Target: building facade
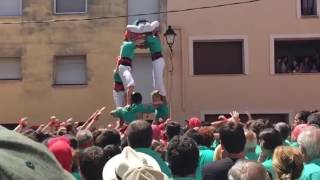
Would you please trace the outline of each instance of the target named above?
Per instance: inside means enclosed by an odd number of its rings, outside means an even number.
[[[107,18],[139,13],[142,9],[134,3],[130,5],[134,0],[127,1],[123,0],[67,0],[48,0],[44,1],[34,0],[0,0],[0,111],[0,124],[6,124],[17,123],[19,118],[27,116],[31,125],[37,125],[45,122],[53,114],[62,120],[72,117],[76,120],[84,121],[98,108],[106,105],[106,111],[101,120],[111,120],[108,112],[114,108],[112,93],[112,73],[115,66],[115,58],[119,55],[119,51],[123,38],[124,29],[127,23],[138,17]],[[165,8],[157,1],[136,2],[147,5],[147,11]],[[137,57],[143,57],[143,51]],[[148,66],[147,64],[138,62],[143,66]],[[153,16],[149,18],[157,18]],[[141,72],[140,75],[146,72]]]
[[[320,90],[319,80],[320,61],[319,57],[320,51],[320,0],[264,0],[240,4],[245,0],[238,0],[236,4],[230,5],[233,1],[219,0],[215,1],[197,0],[169,0],[167,6],[169,10],[174,10],[213,6],[217,7],[167,14],[167,23],[173,26],[178,35],[174,46],[172,62],[174,71],[169,73],[170,95],[172,103],[171,110],[174,119],[183,120],[191,116],[199,116],[204,120],[213,121],[220,114],[224,114],[236,109],[243,114],[250,112],[255,118],[264,117],[274,120],[291,120],[296,112],[300,110],[310,110],[319,109],[319,101],[317,97]]]

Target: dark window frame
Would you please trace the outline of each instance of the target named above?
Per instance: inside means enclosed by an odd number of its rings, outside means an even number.
[[[300,8],[301,7],[300,9],[301,17],[313,17],[318,16],[318,4],[317,0],[300,0],[300,6],[301,4]],[[308,9],[303,9],[306,8]],[[313,2],[313,6],[312,4]]]
[[[247,63],[247,42],[246,37],[237,37],[233,38],[229,37],[225,38],[221,38],[217,37],[219,38],[209,39],[211,38],[205,39],[192,39],[191,49],[190,49],[192,52],[191,56],[192,60],[192,64],[191,71],[193,76],[217,76],[221,75],[226,76],[232,76],[237,75],[235,76],[244,75],[248,75],[246,67]],[[197,52],[195,45],[195,44],[199,43],[197,44],[206,43],[217,43],[217,46],[219,46],[218,43],[221,46],[225,45],[229,43],[241,43],[241,49],[242,50],[238,49],[241,54],[241,61],[239,66],[238,64],[238,71],[236,72],[230,72],[233,70],[227,70],[224,72],[199,72],[199,67],[197,71],[196,59],[200,57],[196,57]],[[217,47],[219,48],[221,48],[221,47]]]
[[[272,44],[273,42],[273,63],[272,61],[273,67],[273,74],[278,75],[304,75],[308,74],[315,75],[320,75],[320,48],[316,48],[320,46],[320,37],[311,37],[283,38],[274,38]],[[288,60],[287,67],[288,71],[282,72],[280,64],[278,61],[284,61],[285,58],[287,62]],[[310,43],[311,47],[310,49],[307,48],[303,48],[299,51],[292,50],[293,53],[284,53],[289,51],[289,49],[293,49],[299,47],[306,47],[306,43]],[[306,63],[311,67],[305,68],[310,70],[303,70],[304,62],[303,62],[305,58],[308,58],[310,63]],[[293,68],[297,62],[302,68]],[[282,50],[278,50],[282,47]],[[289,68],[289,64],[291,65]],[[315,68],[313,67],[315,64]]]

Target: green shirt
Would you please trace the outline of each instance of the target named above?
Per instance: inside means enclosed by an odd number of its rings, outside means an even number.
[[[145,112],[145,106],[142,104],[132,104],[132,105],[119,108],[115,110],[115,114],[114,115],[124,121],[128,124],[138,119],[138,115]]]
[[[75,172],[72,172],[73,177],[77,180],[82,180],[81,176],[79,171]]]
[[[161,171],[161,172],[165,173],[168,177],[172,177],[171,172],[171,171],[168,166],[158,153],[149,148],[135,148],[136,151],[139,152],[147,154],[154,158],[158,163],[160,167]]]
[[[122,80],[118,72],[119,71],[114,70],[113,73],[114,82],[121,83],[122,83]]]
[[[205,146],[201,146],[197,147],[199,148],[199,157],[198,166],[196,170],[196,180],[202,180],[202,170],[206,164],[207,165],[209,163],[213,162],[214,158],[214,151],[209,148]]]
[[[136,47],[135,43],[132,41],[123,41],[122,46],[121,44],[120,57],[125,57],[131,59],[129,60],[133,60],[134,59],[135,51],[134,51]]]
[[[256,152],[247,152],[245,155],[245,159],[255,161],[257,161],[259,157]]]
[[[169,109],[168,105],[164,103],[165,104],[160,105],[159,107],[155,109],[155,116],[156,120],[160,119],[161,117],[163,120],[167,120],[165,119],[169,118]]]
[[[255,151],[257,156],[259,157],[262,152],[262,150],[259,144],[258,146],[257,144],[256,149]]]
[[[320,158],[318,159],[313,160],[308,163],[307,162],[304,166],[304,168],[299,179],[300,180],[319,180],[320,178]]]
[[[162,52],[161,43],[160,39],[156,36],[152,35],[148,35],[150,36],[147,36],[146,41],[146,45],[150,48],[151,54],[157,53],[158,52]]]
[[[265,168],[266,170],[272,174],[273,179],[275,179],[275,172],[273,171],[272,162],[272,156],[269,156],[269,158],[268,156],[264,162],[262,162],[262,164]]]

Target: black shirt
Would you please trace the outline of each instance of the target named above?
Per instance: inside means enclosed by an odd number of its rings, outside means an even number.
[[[227,175],[230,168],[235,164],[238,159],[224,158],[226,159],[219,160],[209,164],[204,167],[202,171],[203,179],[204,180],[228,180],[228,179]]]

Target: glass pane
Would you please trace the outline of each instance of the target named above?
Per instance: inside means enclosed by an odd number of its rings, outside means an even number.
[[[21,14],[21,0],[0,0],[0,16],[20,16]]]
[[[71,56],[67,57],[57,57],[56,61],[55,78],[55,84],[62,85],[70,85],[75,84],[73,85],[80,84],[87,84],[86,65],[86,63],[85,56]]]
[[[0,79],[21,79],[21,67],[20,62],[21,62],[19,58],[0,58]]]
[[[160,11],[159,0],[128,0],[128,15],[137,14],[152,13]],[[132,16],[128,17],[128,24],[132,24],[135,20],[141,19],[145,19],[151,22],[156,20],[160,21],[159,14],[151,14],[153,15],[134,16]]]
[[[222,42],[224,41],[218,42],[193,42],[193,55],[194,75],[199,75],[220,74],[243,74],[243,41],[230,41]]]
[[[77,13],[86,12],[86,0],[56,0],[56,13]]]

